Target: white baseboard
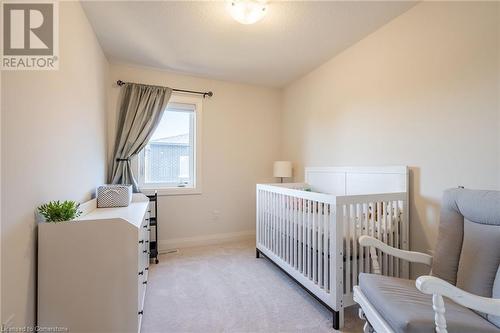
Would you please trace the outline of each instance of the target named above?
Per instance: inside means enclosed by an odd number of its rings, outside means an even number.
[[[255,230],[249,230],[249,231],[215,234],[200,236],[181,238],[177,238],[159,241],[159,253],[163,253],[173,249],[212,245],[222,244],[227,243],[241,241],[255,240]]]

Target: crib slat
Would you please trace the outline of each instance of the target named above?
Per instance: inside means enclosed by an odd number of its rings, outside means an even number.
[[[328,281],[329,281],[328,275],[329,273],[329,262],[330,264],[329,255],[330,251],[329,250],[329,245],[330,241],[329,236],[329,229],[330,225],[329,220],[329,213],[328,213],[330,208],[328,204],[325,204],[324,207],[323,217],[324,221],[324,231],[323,235],[324,243],[324,252],[323,256],[324,260],[324,280],[323,278],[324,283],[324,287],[327,292],[329,289]]]
[[[269,193],[265,191],[264,196],[264,217],[263,221],[264,227],[264,240],[263,244],[267,249],[267,232],[268,232],[267,228],[267,224],[268,212],[267,214],[268,208],[268,197]]]
[[[371,228],[370,232],[372,237],[376,237],[375,228],[375,220],[376,208],[376,204],[375,202],[371,202],[370,205],[371,210],[370,215],[370,228]],[[373,264],[370,259],[370,272],[372,272]]]
[[[291,254],[291,264],[294,268],[295,266],[294,254],[295,252],[294,248],[295,236],[295,198],[291,197],[291,212],[292,216],[291,221],[291,232],[290,237],[291,241],[290,246],[291,244],[290,252],[291,250],[290,256]]]
[[[364,202],[360,204],[360,229],[359,236],[367,234],[368,228],[367,204],[368,203]],[[364,247],[360,246],[358,241],[359,255],[359,268],[360,266],[359,272],[367,272],[367,263],[365,254],[366,250]]]
[[[302,198],[302,221],[301,225],[302,231],[302,261],[301,270],[304,276],[305,275],[306,275],[306,228],[306,200]]]
[[[276,241],[275,248],[276,248],[275,253],[279,258],[280,256],[280,242],[281,236],[280,232],[281,218],[281,210],[280,199],[281,195],[277,193],[276,196],[275,200],[276,200],[275,206],[276,222],[276,230],[275,243]]]
[[[395,212],[396,218],[396,225],[395,229],[396,237],[396,244],[397,248],[400,248],[401,245],[400,240],[400,225],[401,221],[399,215],[399,202],[396,202]],[[397,277],[399,277],[401,276],[400,267],[400,261],[397,257],[396,259],[396,267]]]
[[[274,235],[273,239],[274,245],[273,244],[274,249],[274,253],[277,254],[279,253],[278,244],[279,244],[278,239],[279,235],[278,231],[279,229],[278,224],[279,226],[279,218],[278,199],[279,195],[276,193],[273,200],[274,202]]]
[[[322,287],[323,267],[323,222],[322,217],[323,207],[323,203],[318,203],[318,257],[318,284],[321,288]]]
[[[267,239],[267,248],[271,250],[272,250],[272,197],[273,193],[269,191],[268,196],[268,211],[267,218],[268,216],[267,225],[268,236]]]
[[[263,191],[261,191],[260,198],[260,219],[259,223],[260,227],[260,244],[263,244],[264,242],[264,236],[265,228],[264,224],[265,210],[265,200],[264,195],[265,197],[265,192]]]
[[[286,240],[287,246],[287,262],[291,265],[291,242],[292,224],[291,226],[293,215],[292,217],[293,212],[292,205],[292,198],[289,196],[287,196],[287,217],[288,215],[287,224],[287,242]]]
[[[261,196],[261,218],[260,222],[261,228],[261,244],[264,245],[265,245],[265,207],[266,203],[265,198],[266,192],[264,191],[262,191]]]
[[[286,213],[287,213],[286,206],[286,195],[282,195],[282,244],[282,258],[285,262],[286,260],[286,238],[287,234],[286,229],[287,218]]]
[[[267,248],[271,250],[272,250],[272,197],[273,193],[269,192],[268,195],[267,200],[268,198],[268,205],[267,224]]]
[[[257,201],[256,206],[257,204],[256,211],[256,215],[257,219],[256,226],[256,243],[259,244],[260,244],[260,238],[261,226],[260,228],[262,206],[261,205],[261,190],[257,189]]]
[[[296,267],[296,260],[297,256],[296,249],[296,240],[297,234],[296,234],[297,214],[297,198],[293,198],[293,216],[292,227],[293,231],[292,236],[292,243],[293,257],[292,264],[295,269]]]
[[[256,204],[256,242],[257,246],[260,242],[260,229],[261,231],[260,224],[261,205],[260,204],[261,196],[260,194],[261,192],[258,188],[256,192],[257,197]]]
[[[296,261],[296,267],[299,272],[301,271],[301,215],[302,217],[301,210],[302,199],[297,199],[297,210],[296,239],[296,254],[297,252]]]
[[[280,194],[280,200],[279,198],[280,208],[280,238],[279,242],[280,252],[280,258],[284,260],[284,251],[283,247],[284,237],[284,195],[282,194]]]
[[[381,219],[382,231],[381,229],[382,235],[382,240],[386,245],[387,243],[387,238],[386,219],[387,215],[386,210],[386,203],[382,201],[381,204],[382,207],[381,212]],[[387,275],[387,270],[388,266],[387,261],[387,253],[383,251],[382,260],[382,273],[383,275]]]
[[[267,247],[266,239],[267,233],[266,227],[267,227],[266,221],[267,217],[267,197],[268,193],[265,191],[263,192],[262,201],[263,205],[262,220],[262,243],[264,247]]]
[[[312,269],[313,276],[313,280],[316,284],[317,280],[317,227],[318,229],[317,222],[317,202],[315,201],[313,202],[312,213],[313,233],[313,245],[312,249],[313,253],[313,271]]]
[[[293,267],[294,265],[294,245],[293,247],[294,239],[294,230],[295,210],[295,200],[292,196],[290,199],[291,201],[290,206],[291,204],[291,211],[290,230],[290,263]]]
[[[352,244],[352,253],[353,253],[351,261],[352,263],[352,283],[353,285],[357,285],[358,270],[358,247],[357,243],[358,235],[357,237],[359,227],[358,223],[359,219],[359,208],[357,203],[356,205],[352,205],[351,204],[354,215],[354,220],[352,225],[353,229],[352,234],[352,239],[350,236],[350,244]]]
[[[308,199],[308,204],[307,219],[308,221],[307,226],[307,276],[310,280],[311,278],[311,274],[312,266],[311,268],[312,263],[311,262],[311,253],[312,241],[311,237],[312,233],[311,231],[312,225],[311,217],[312,211],[312,201]]]
[[[290,233],[292,229],[290,224],[292,219],[291,197],[289,196],[286,197],[287,209],[287,214],[288,216],[286,225],[287,230],[286,235],[286,245],[287,247],[286,252],[287,258],[286,262],[290,265],[291,264],[290,255],[290,241],[291,243]]]
[[[381,228],[382,210],[382,206],[381,202],[378,202],[376,203],[377,209],[376,225],[377,229],[377,237],[380,241],[384,241],[382,239],[383,236]],[[383,258],[383,253],[382,251],[378,251],[379,264],[380,266],[381,272],[383,268],[383,263],[382,256]]]
[[[345,207],[344,224],[344,228],[345,232],[344,236],[345,248],[346,246],[345,257],[346,257],[345,262],[346,279],[345,283],[347,290],[351,290],[351,267],[350,263],[351,251],[351,240],[350,242],[351,225],[350,221],[352,220],[351,205],[346,205]]]
[[[286,223],[287,219],[286,214],[286,196],[282,194],[282,201],[281,199],[282,205],[282,253],[282,259],[286,261],[286,235],[287,237],[286,228]]]
[[[297,228],[296,237],[296,246],[297,252],[296,263],[296,267],[299,272],[301,271],[301,219],[301,215],[302,217],[301,210],[302,199],[297,199],[297,219],[296,230]]]
[[[280,254],[280,195],[276,193],[275,200],[275,217],[276,215],[275,222],[275,254],[279,256]]]
[[[301,223],[301,199],[297,199],[297,203],[296,230],[296,268],[300,273],[301,267],[301,255],[300,250],[301,250],[300,246],[301,242],[301,231],[300,227]]]
[[[274,205],[275,223],[275,233],[274,240],[275,244],[274,245],[275,250],[274,251],[276,255],[279,255],[279,225],[280,221],[279,216],[279,194],[276,193],[275,196],[274,201],[275,201]]]
[[[271,229],[272,211],[272,194],[273,193],[269,192],[267,197],[268,201],[268,206],[267,204],[268,209],[267,214],[267,248],[270,249],[272,244],[271,239],[272,227]]]
[[[296,266],[298,271],[300,272],[301,270],[301,228],[302,220],[301,222],[302,216],[302,199],[298,199],[297,220],[297,266]]]
[[[382,217],[382,206],[381,202],[377,202],[377,216],[376,220],[377,234],[377,238],[382,241],[383,241],[383,234],[381,229],[382,221],[381,223]],[[381,272],[383,269],[383,252],[381,251],[379,251],[379,256],[378,254],[380,265]]]
[[[297,255],[296,262],[296,267],[299,272],[301,271],[301,252],[300,254],[301,249],[300,244],[301,246],[301,227],[300,229],[301,223],[301,215],[302,217],[301,209],[302,201],[301,199],[297,199],[297,222],[296,229],[297,227],[296,240]]]
[[[389,245],[394,248],[393,229],[393,218],[392,201],[389,201],[388,204],[388,229],[389,235],[388,233],[389,239]],[[389,270],[388,274],[391,276],[394,276],[393,261],[394,257],[393,256],[389,256],[389,265],[388,270]]]
[[[269,240],[270,242],[269,247],[272,252],[274,252],[274,240],[273,242],[274,236],[274,201],[275,193],[270,193],[270,235]]]

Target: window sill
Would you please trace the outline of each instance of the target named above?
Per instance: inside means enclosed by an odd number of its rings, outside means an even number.
[[[154,188],[149,187],[145,188],[140,188],[140,190],[143,194],[148,195],[154,195],[155,191],[157,191],[158,196],[168,196],[191,195],[201,195],[202,193],[201,189],[199,188],[183,187],[161,188]]]

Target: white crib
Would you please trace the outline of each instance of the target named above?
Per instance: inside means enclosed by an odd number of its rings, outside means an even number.
[[[318,300],[333,312],[333,325],[336,330],[343,327],[343,309],[354,304],[352,296],[352,287],[358,284],[358,273],[363,272],[370,272],[372,267],[368,250],[358,245],[358,238],[362,235],[371,235],[396,248],[408,249],[409,220],[408,215],[408,169],[404,166],[390,167],[362,167],[306,168],[305,177],[307,183],[273,184],[257,184],[256,242],[256,256],[262,254],[276,264]],[[379,263],[382,274],[408,278],[409,272],[408,263],[381,253]]]

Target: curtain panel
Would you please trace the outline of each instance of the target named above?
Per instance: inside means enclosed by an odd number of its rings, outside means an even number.
[[[159,123],[172,93],[172,88],[131,83],[126,83],[122,88],[122,93],[120,102],[119,117],[113,157],[109,170],[111,170],[107,180],[112,184],[132,184],[134,192],[139,192],[139,188],[131,167],[131,159],[135,156],[146,146]]]

